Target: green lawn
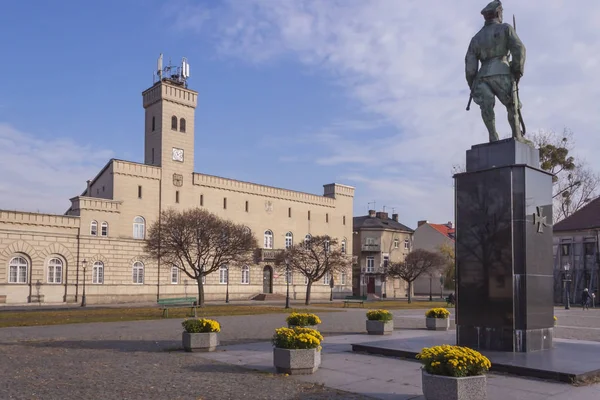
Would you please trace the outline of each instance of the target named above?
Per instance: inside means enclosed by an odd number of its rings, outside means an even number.
[[[391,300],[387,301],[365,301],[364,306],[365,309],[386,309],[390,310],[405,309],[418,309],[441,308],[454,308],[452,307],[447,307],[447,303],[444,301],[414,301],[410,304],[406,301],[398,301]],[[333,302],[331,303],[316,303],[309,305],[312,307],[321,307],[344,308],[344,302]],[[348,307],[356,308],[362,306],[359,304],[349,304]]]
[[[41,310],[31,311],[4,311],[0,313],[0,327],[29,326],[54,325],[78,323],[126,321],[162,319],[162,311],[157,307],[146,307],[144,308],[85,308],[45,311]],[[303,312],[319,312],[324,310],[307,309],[303,308],[286,310],[282,307],[242,305],[208,305],[203,308],[197,308],[199,317],[271,314],[278,313]],[[190,317],[190,307],[186,308],[175,308],[169,309],[169,318],[183,318]]]

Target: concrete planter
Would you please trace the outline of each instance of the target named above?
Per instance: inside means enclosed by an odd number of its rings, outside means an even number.
[[[373,320],[366,320],[366,329],[369,335],[385,335],[393,333],[394,325],[393,320],[385,322],[381,321]]]
[[[487,400],[486,376],[482,375],[470,377],[459,378],[435,375],[430,375],[422,368],[422,388],[424,396],[426,400]]]
[[[450,319],[448,318],[428,318],[427,316],[426,321],[426,328],[429,330],[443,330],[445,331],[449,329],[450,323]]]
[[[273,355],[274,365],[278,373],[284,373],[292,375],[305,375],[314,373],[319,367],[321,363],[321,351],[316,349],[284,349],[275,347],[273,350]]]
[[[209,352],[215,350],[219,343],[218,334],[217,332],[199,333],[194,333],[182,332],[182,341],[184,349],[189,352]]]

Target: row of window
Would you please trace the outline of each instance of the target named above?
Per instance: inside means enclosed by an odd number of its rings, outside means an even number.
[[[9,263],[9,283],[19,283],[24,284],[28,282],[28,278],[29,264],[26,258],[20,256],[12,258]],[[47,270],[47,283],[52,284],[62,284],[63,280],[63,261],[59,258],[52,258],[48,261]],[[104,284],[104,263],[100,261],[95,261],[92,267],[92,284]],[[132,266],[132,283],[137,284],[144,284],[144,264],[140,261],[135,261]],[[250,266],[241,266],[241,284],[250,284]],[[229,269],[226,265],[219,268],[219,284],[227,284]],[[172,267],[171,272],[171,284],[178,284],[180,280],[180,269],[176,267]],[[325,274],[323,284],[330,284],[330,274]],[[286,284],[289,279],[291,285],[293,282],[293,275],[290,271],[289,277],[286,273]],[[341,284],[346,285],[346,273],[341,273]],[[304,284],[309,284],[306,276]],[[205,275],[201,280],[205,284]]]
[[[136,216],[133,221],[133,239],[145,239],[145,219],[140,216]],[[90,235],[94,236],[98,236],[98,222],[94,220],[90,224]],[[100,236],[104,237],[108,236],[108,222],[102,222],[101,225]]]
[[[183,133],[187,132],[186,131],[186,121],[184,118],[180,118],[179,121],[179,131]],[[171,121],[171,129],[177,131],[178,129],[178,119],[176,116],[172,116]],[[152,131],[154,132],[156,128],[156,119],[153,115],[152,120]]]
[[[228,279],[229,269],[226,265],[219,267],[219,284],[228,284]],[[250,284],[250,270],[249,266],[241,266],[241,284]],[[180,268],[172,267],[171,274],[171,283],[175,284],[179,283]],[[285,278],[285,283],[293,284],[293,272],[290,271],[289,273],[285,273],[284,280]],[[323,278],[323,285],[330,285],[331,274],[330,273],[326,273]],[[340,276],[340,281],[341,285],[346,285],[347,279],[347,274],[343,271]],[[304,275],[304,285],[308,285],[308,278]],[[202,278],[202,283],[204,284],[206,280],[204,275]]]
[[[263,248],[268,249],[273,249],[274,244],[273,239],[274,236],[272,230],[266,230],[264,233],[264,237]],[[285,248],[287,249],[293,246],[293,236],[292,232],[287,232],[285,235]],[[346,254],[346,243],[347,243],[346,239],[343,239],[340,244],[341,244],[341,250],[342,254]],[[311,240],[312,236],[309,234],[307,234],[304,239],[304,242],[307,243]],[[326,246],[328,246],[328,242],[326,242]]]

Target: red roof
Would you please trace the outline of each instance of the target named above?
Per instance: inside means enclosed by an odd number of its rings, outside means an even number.
[[[445,224],[432,224],[430,223],[429,225],[448,238],[454,240],[455,238],[455,230],[454,228],[450,228]]]

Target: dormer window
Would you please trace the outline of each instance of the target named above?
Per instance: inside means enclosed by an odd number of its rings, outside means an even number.
[[[178,121],[177,117],[176,116],[172,116],[171,122],[171,126],[172,130],[173,130],[177,131]]]

